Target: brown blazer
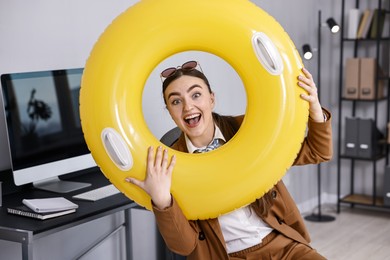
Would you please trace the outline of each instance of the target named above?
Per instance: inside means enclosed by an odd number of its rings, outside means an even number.
[[[217,218],[205,220],[188,221],[173,197],[171,207],[161,210],[154,207],[153,209],[159,229],[168,247],[174,252],[178,254],[188,256],[187,259],[214,259],[218,260],[229,259],[226,249],[222,232]],[[300,213],[294,201],[282,181],[279,181],[268,193],[272,201],[267,211],[268,213],[263,216],[260,211],[260,207],[261,200],[257,200],[251,204],[257,214],[269,225],[286,236],[291,238],[301,243],[309,245],[310,238]],[[309,130],[295,161],[294,165],[316,164],[330,160],[333,152],[332,145],[331,114],[325,110],[328,120],[324,123],[317,123],[309,120],[308,125]],[[230,119],[234,119],[238,126],[241,124],[243,117],[223,117],[219,118],[226,124],[221,124],[216,121],[226,139],[230,139],[232,137],[229,133],[231,129],[226,130],[226,128],[233,124],[232,129],[236,129],[235,123]],[[172,147],[181,151],[188,152],[183,135],[179,139]]]

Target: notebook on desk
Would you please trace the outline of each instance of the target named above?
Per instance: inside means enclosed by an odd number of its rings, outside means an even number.
[[[38,213],[32,210],[28,207],[24,205],[20,205],[22,206],[9,207],[7,208],[7,212],[11,214],[13,214],[27,217],[32,218],[43,220],[57,217],[69,214],[76,212],[76,209],[70,209],[61,211],[53,212],[42,213]]]
[[[35,212],[40,213],[56,212],[61,211],[73,209],[77,209],[78,205],[70,201],[63,197],[55,197],[51,198],[31,199],[23,199],[23,204],[25,205]]]

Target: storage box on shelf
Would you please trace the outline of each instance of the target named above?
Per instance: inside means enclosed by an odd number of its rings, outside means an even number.
[[[386,0],[371,1],[367,0],[341,0],[342,10],[341,26],[342,30],[340,44],[340,74],[338,130],[337,187],[338,198],[337,211],[340,212],[340,204],[373,206],[377,207],[390,207],[390,190],[390,181],[378,181],[381,178],[388,180],[390,176],[385,175],[385,166],[389,164],[389,143],[386,139],[390,140],[389,136],[384,135],[387,131],[387,124],[390,120],[389,115],[390,102],[389,91],[390,85],[389,74],[390,70],[389,61],[383,57],[390,57],[390,29],[389,25],[390,1]],[[363,174],[359,168],[363,164],[365,169],[364,174],[367,175],[367,168],[372,165],[372,184],[361,180],[368,176],[357,178],[358,174]]]

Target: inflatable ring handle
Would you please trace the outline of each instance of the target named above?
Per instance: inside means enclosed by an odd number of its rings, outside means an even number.
[[[126,171],[131,169],[133,165],[133,159],[127,145],[120,134],[112,128],[105,128],[102,132],[102,141],[105,149],[107,153],[111,159],[121,170]]]
[[[265,34],[261,32],[258,32],[253,35],[252,40],[253,46],[256,54],[259,60],[263,66],[270,74],[275,75],[279,75],[283,73],[283,61],[277,48],[269,37]]]

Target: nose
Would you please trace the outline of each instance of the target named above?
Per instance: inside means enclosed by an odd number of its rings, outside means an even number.
[[[183,107],[184,111],[190,111],[193,107],[193,105],[191,101],[189,100],[183,100]]]

